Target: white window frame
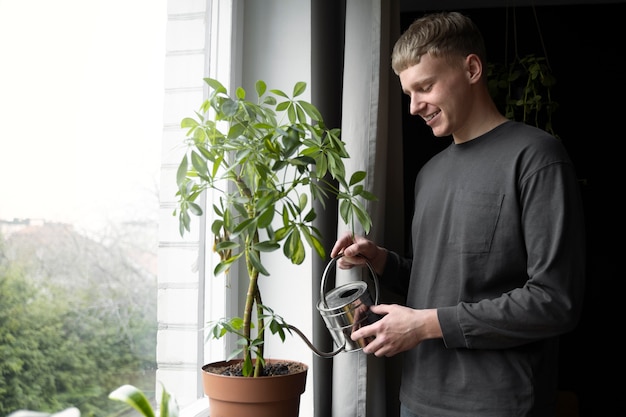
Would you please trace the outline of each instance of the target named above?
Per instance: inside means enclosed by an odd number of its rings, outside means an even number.
[[[175,172],[186,148],[181,145],[185,133],[180,127],[180,120],[198,108],[207,95],[207,89],[201,78],[206,76],[219,79],[229,88],[238,81],[235,72],[239,42],[235,29],[242,18],[241,2],[237,0],[172,1],[168,1],[168,20],[166,36],[166,58],[163,145],[161,176],[158,295],[157,366],[157,401],[160,397],[161,384],[178,400],[183,417],[208,416],[208,401],[203,396],[200,368],[203,363],[222,359],[231,348],[225,340],[206,342],[203,329],[206,322],[229,315],[237,309],[236,302],[226,291],[237,294],[237,279],[226,285],[224,276],[204,280],[205,275],[210,277],[218,259],[208,246],[207,238],[212,220],[210,208],[202,217],[192,219],[192,232],[180,237],[177,217],[171,215],[176,206]]]

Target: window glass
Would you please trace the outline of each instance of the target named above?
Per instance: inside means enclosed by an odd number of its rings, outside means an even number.
[[[109,392],[127,382],[155,395],[156,341],[157,264],[160,155],[163,119],[166,0],[59,0],[1,0],[0,5],[0,185],[0,373],[0,416],[21,409],[56,412],[71,406],[79,407],[82,416],[105,416],[126,406],[108,399]]]

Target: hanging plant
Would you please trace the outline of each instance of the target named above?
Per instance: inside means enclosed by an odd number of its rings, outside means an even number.
[[[559,104],[553,99],[552,88],[555,84],[556,80],[547,62],[547,58],[531,54],[521,58],[517,57],[510,63],[506,65],[500,64],[488,64],[489,90],[496,103],[507,118],[524,122],[543,129],[556,136],[553,128],[552,117]]]
[[[536,25],[543,50],[543,56],[533,53],[520,57],[518,49],[515,7],[513,11],[514,57],[509,63],[508,58],[508,42],[506,43],[504,63],[488,63],[487,70],[489,91],[497,106],[507,118],[534,125],[558,137],[553,128],[552,117],[554,113],[558,108],[558,102],[554,100],[552,90],[556,83],[556,79],[549,64],[545,47],[537,19],[535,7],[532,6]],[[509,8],[506,9],[507,21],[506,35],[508,35],[508,16]]]

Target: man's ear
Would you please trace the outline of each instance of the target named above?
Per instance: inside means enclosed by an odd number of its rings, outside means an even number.
[[[469,54],[465,60],[465,64],[468,76],[469,81],[472,83],[478,82],[481,79],[483,70],[483,65],[479,57],[475,54]]]

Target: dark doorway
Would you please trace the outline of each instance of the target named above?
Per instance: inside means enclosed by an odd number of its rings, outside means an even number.
[[[618,309],[618,282],[624,275],[617,269],[618,249],[624,248],[619,231],[623,230],[618,201],[619,195],[624,188],[618,180],[625,177],[619,170],[618,148],[623,137],[615,131],[626,107],[621,99],[626,96],[626,81],[622,64],[626,51],[623,32],[626,3],[544,6],[514,8],[517,24],[518,55],[532,52],[544,54],[534,15],[535,11],[549,62],[557,79],[553,94],[560,107],[554,115],[554,128],[572,157],[581,183],[586,215],[588,255],[586,300],[582,319],[576,330],[562,337],[560,388],[575,392],[579,400],[581,416],[613,415],[618,408],[617,384],[609,382],[607,371],[617,368],[622,356],[611,336],[602,330],[614,320],[623,317],[622,309]],[[433,137],[421,121],[408,115],[406,99],[403,97],[403,126],[405,157],[404,165],[407,224],[410,224],[414,178],[425,161],[450,143],[449,139]],[[479,25],[485,37],[490,61],[504,60],[507,16],[505,7],[458,10],[468,15]],[[402,30],[425,12],[402,13]],[[509,58],[513,52],[509,45]]]

